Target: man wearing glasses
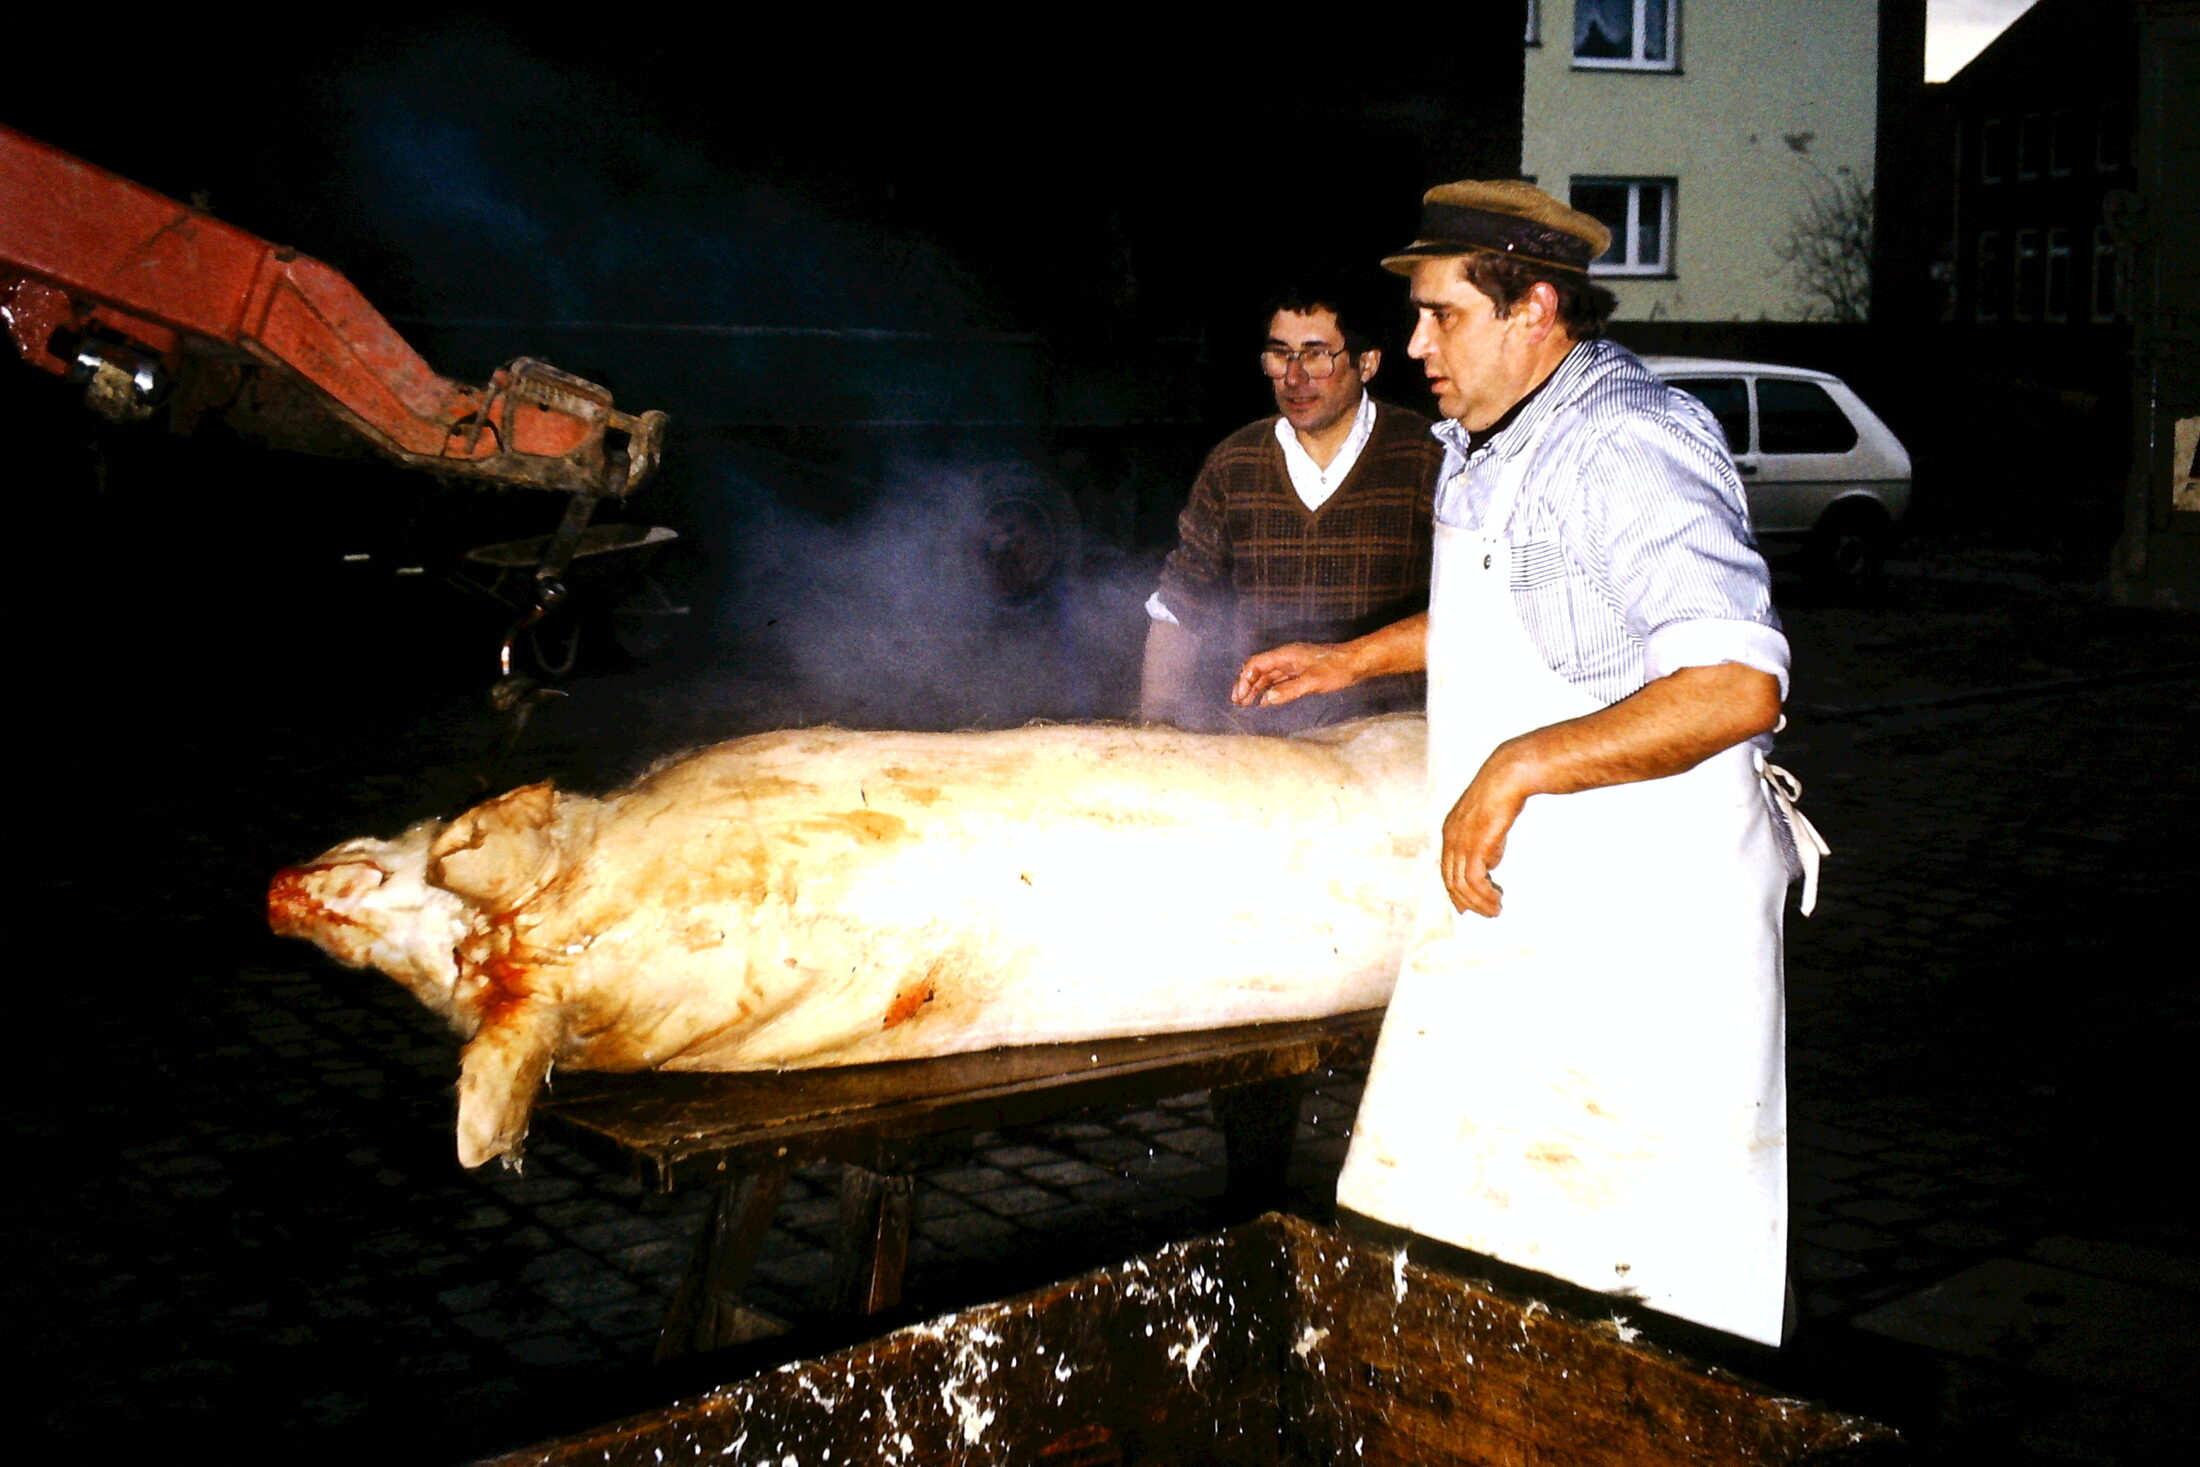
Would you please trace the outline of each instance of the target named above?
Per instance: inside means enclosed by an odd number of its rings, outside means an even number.
[[[1424,608],[1427,596],[1433,486],[1443,455],[1426,419],[1368,396],[1382,356],[1341,291],[1288,292],[1273,303],[1259,359],[1279,411],[1232,434],[1209,455],[1179,521],[1180,537],[1150,601],[1140,712],[1145,719],[1194,729],[1286,733],[1376,712],[1421,706],[1422,680],[1417,674],[1378,678],[1342,693],[1275,708],[1234,709],[1227,698],[1239,664],[1252,651],[1294,641],[1336,641],[1366,633]]]

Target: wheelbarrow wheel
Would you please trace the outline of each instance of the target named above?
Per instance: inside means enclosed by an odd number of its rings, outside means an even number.
[[[1886,553],[1894,530],[1887,514],[1874,503],[1842,503],[1828,510],[1806,541],[1802,558],[1805,574],[1821,594],[1837,600],[1868,601],[1884,586]]]

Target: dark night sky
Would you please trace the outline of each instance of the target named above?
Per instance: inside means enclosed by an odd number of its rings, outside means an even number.
[[[220,216],[338,263],[388,312],[754,319],[771,311],[846,324],[967,325],[1093,333],[1095,315],[1130,316],[1139,331],[1175,330],[1211,309],[1249,253],[1371,263],[1411,227],[1419,187],[1517,158],[1518,44],[1494,49],[1498,67],[1379,36],[1343,46],[1263,36],[1187,38],[1171,25],[1108,38],[1070,29],[1043,36],[1010,20],[975,36],[939,20],[892,29],[837,13],[823,21],[709,29],[644,21],[638,32],[461,18],[414,28],[367,20],[346,37],[306,43],[274,29],[212,35],[181,21],[134,28],[118,53],[35,67],[5,109],[15,126],[179,197],[204,189]],[[836,290],[725,282],[731,260],[754,261],[773,228],[794,251],[815,243],[801,231],[847,229],[935,245],[974,287],[952,312],[840,281]]]

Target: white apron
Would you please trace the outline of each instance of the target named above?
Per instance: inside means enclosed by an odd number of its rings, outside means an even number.
[[[1409,950],[1379,1041],[1338,1189],[1339,1204],[1395,1226],[1770,1345],[1780,1340],[1785,1279],[1786,1151],[1781,937],[1787,871],[1760,789],[1760,758],[1744,743],[1679,776],[1527,801],[1495,873],[1504,897],[1499,918],[1454,913],[1431,864],[1420,934]],[[1487,533],[1437,525],[1428,652],[1432,832],[1497,743],[1531,729],[1596,711],[1600,704],[1547,668],[1513,610],[1504,505],[1495,505]]]

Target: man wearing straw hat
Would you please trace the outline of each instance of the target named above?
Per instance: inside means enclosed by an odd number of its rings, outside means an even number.
[[[1604,226],[1528,184],[1459,182],[1429,191],[1417,239],[1384,264],[1409,279],[1417,322],[1408,353],[1422,364],[1444,412],[1430,611],[1348,642],[1280,646],[1245,662],[1232,697],[1264,705],[1425,667],[1429,683],[1431,836],[1441,853],[1373,1064],[1338,1193],[1345,1209],[1580,1286],[1768,1344],[1780,1339],[1785,1273],[1785,1137],[1781,931],[1793,848],[1815,869],[1820,847],[1764,757],[1786,690],[1788,652],[1720,428],[1694,399],[1664,385],[1602,331],[1614,301],[1587,273],[1611,242]]]

